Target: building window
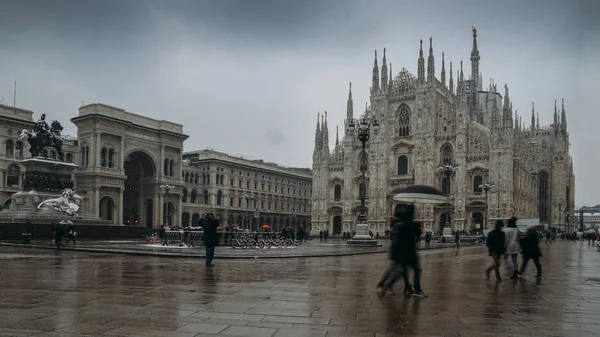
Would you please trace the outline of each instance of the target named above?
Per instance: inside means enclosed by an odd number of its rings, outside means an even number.
[[[224,175],[221,175],[220,178],[220,185],[224,185]]]
[[[407,106],[406,105],[402,105],[399,110],[399,136],[402,137],[406,137],[410,136],[410,112]]]
[[[193,203],[197,203],[197,191],[198,190],[194,189],[191,191],[190,202]]]
[[[114,149],[109,149],[108,154],[108,166],[109,168],[113,168],[114,166]]]
[[[7,140],[6,143],[6,155],[9,156],[13,156],[14,154],[14,144],[12,140]]]
[[[187,202],[188,197],[188,193],[187,189],[184,188],[182,192],[182,202]]]
[[[16,165],[13,164],[8,167],[7,173],[7,177],[6,186],[9,187],[19,187],[20,168]]]
[[[442,194],[445,195],[449,195],[450,193],[450,188],[451,186],[449,177],[444,177],[442,180]]]
[[[442,153],[442,165],[449,165],[453,163],[453,155],[452,148],[450,144],[446,144],[443,148]]]
[[[264,200],[261,200],[261,209],[264,209],[265,204]]]
[[[240,197],[238,200],[238,207],[241,208],[242,206],[242,201]]]
[[[334,200],[336,201],[340,201],[341,197],[341,195],[342,189],[340,184],[336,184],[334,187]]]
[[[482,193],[483,191],[482,187],[483,181],[482,177],[479,175],[478,175],[474,177],[473,184],[474,184],[473,189],[474,193]]]
[[[230,200],[229,206],[233,207],[234,205],[234,198],[232,197],[231,196],[229,200]]]
[[[408,157],[403,155],[399,157],[397,163],[397,174],[400,175],[404,175],[408,174]]]
[[[203,194],[204,198],[204,204],[209,204],[209,194],[208,190],[205,189]]]
[[[107,165],[107,161],[108,151],[106,147],[103,147],[101,150],[101,165],[102,167],[106,167]],[[166,175],[166,172],[165,173]]]
[[[222,191],[219,190],[217,193],[217,199],[216,201],[218,206],[222,205],[222,197],[223,199]]]
[[[172,158],[169,163],[169,176],[173,177],[174,176],[175,168],[174,161]]]
[[[73,155],[71,153],[67,153],[66,156],[66,162],[69,163],[73,163]]]
[[[264,191],[265,189],[265,184],[263,184],[265,183],[261,184],[261,190]]]
[[[271,187],[273,186],[269,185],[268,186],[268,191],[271,192]]]
[[[15,153],[17,157],[23,157],[23,143],[21,141],[17,141],[15,147]]]

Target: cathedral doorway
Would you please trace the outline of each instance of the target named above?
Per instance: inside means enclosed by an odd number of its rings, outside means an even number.
[[[126,175],[125,186],[123,197],[123,223],[129,225],[141,225],[152,229],[153,222],[153,185],[154,177],[156,173],[155,164],[151,157],[147,153],[140,151],[135,151],[127,156],[124,163],[125,175]]]
[[[337,235],[341,234],[342,230],[342,219],[340,215],[337,215],[333,217],[333,230],[332,234]]]
[[[480,212],[474,212],[472,216],[472,230],[478,233],[478,234],[482,234],[482,230],[484,229],[484,217],[482,213]]]

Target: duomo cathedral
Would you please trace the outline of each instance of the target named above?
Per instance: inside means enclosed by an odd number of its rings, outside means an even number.
[[[418,58],[418,69],[416,77],[404,68],[394,77],[384,51],[381,68],[375,51],[369,106],[359,118],[377,117],[381,130],[367,142],[366,153],[361,153],[361,142],[344,128],[341,136],[336,132],[335,148],[330,149],[327,113],[317,118],[313,159],[313,193],[311,213],[312,231],[327,229],[334,234],[355,229],[360,211],[361,159],[365,155],[367,221],[372,231],[381,233],[385,230],[394,207],[393,196],[398,190],[410,185],[429,185],[440,189],[450,202],[442,205],[416,205],[416,220],[422,224],[423,230],[440,231],[447,221],[452,229],[480,232],[484,224],[487,203],[490,228],[495,220],[516,216],[520,218],[539,218],[540,223],[559,228],[565,223],[565,214],[574,210],[574,183],[573,162],[569,152],[569,136],[564,102],[555,103],[553,124],[541,127],[533,102],[530,111],[521,115],[512,105],[508,86],[500,87],[491,81],[484,86],[479,68],[480,57],[477,44],[477,31],[473,28],[470,75],[464,75],[462,60],[454,78],[451,61],[447,72],[443,52],[441,62],[441,71],[437,74],[432,42],[430,38],[428,55],[425,61],[422,40]],[[344,124],[355,117],[351,85]],[[457,165],[454,175],[446,178],[443,168],[445,164]],[[486,195],[481,186],[485,183],[494,184]]]

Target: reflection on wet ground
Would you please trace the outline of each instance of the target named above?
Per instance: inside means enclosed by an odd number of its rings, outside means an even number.
[[[374,288],[387,263],[385,254],[315,258],[252,260],[219,260],[216,269],[206,270],[201,259],[178,259],[45,250],[35,250],[0,247],[0,335],[17,336],[370,336],[600,336],[600,253],[585,243],[560,243],[543,246],[544,280],[535,281],[535,268],[531,265],[524,278],[516,282],[507,278],[501,283],[486,281],[483,272],[489,260],[483,247],[466,247],[459,250],[435,250],[422,252],[423,286],[431,297],[424,299],[403,298],[399,295],[379,298]]]

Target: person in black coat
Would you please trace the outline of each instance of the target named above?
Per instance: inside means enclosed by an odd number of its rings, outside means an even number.
[[[206,254],[206,267],[213,267],[215,266],[212,262],[214,255],[215,248],[218,244],[218,238],[217,229],[220,223],[217,221],[212,213],[205,213],[199,223],[199,226],[203,227],[204,231],[203,238]]]
[[[536,225],[528,227],[527,232],[524,238],[522,238],[520,243],[522,248],[523,262],[522,262],[520,271],[518,273],[521,275],[524,271],[529,260],[533,260],[537,270],[536,278],[542,278],[542,268],[539,259],[542,255],[539,246],[539,238]]]
[[[487,246],[489,250],[489,254],[493,260],[493,264],[489,267],[485,271],[487,279],[489,279],[492,268],[495,272],[497,282],[498,281],[502,281],[499,270],[500,262],[500,258],[505,252],[506,247],[505,238],[505,233],[501,230],[504,225],[503,220],[497,220],[495,225],[495,229],[488,233],[487,242]]]

